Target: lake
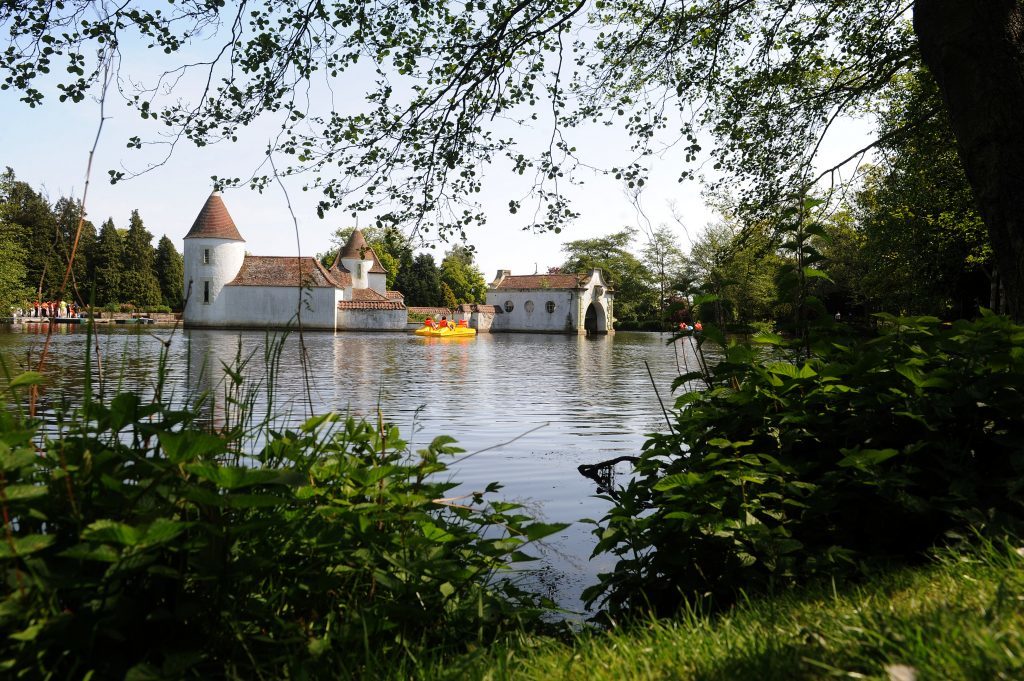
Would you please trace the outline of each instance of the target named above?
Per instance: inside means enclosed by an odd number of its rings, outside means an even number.
[[[577,466],[638,453],[648,434],[667,427],[644,362],[648,362],[658,390],[667,407],[672,406],[671,384],[679,371],[697,366],[689,344],[666,345],[668,335],[626,332],[594,337],[521,334],[484,334],[472,339],[432,339],[394,333],[314,333],[305,334],[312,400],[316,413],[333,410],[376,419],[378,405],[385,419],[397,425],[415,450],[442,433],[455,437],[467,452],[486,450],[454,466],[455,478],[464,484],[455,494],[480,489],[492,480],[503,483],[502,497],[521,502],[543,521],[575,523],[544,546],[543,569],[538,574],[539,585],[567,609],[581,610],[580,593],[613,565],[611,558],[589,559],[594,542],[590,525],[575,522],[582,518],[601,518],[607,503],[595,497],[595,483],[579,474]],[[116,386],[152,394],[160,348],[169,341],[168,386],[179,397],[209,389],[220,395],[221,362],[231,363],[239,351],[250,357],[247,380],[258,383],[265,376],[264,352],[267,336],[262,332],[100,327],[96,337],[108,392]],[[72,327],[58,330],[52,338],[46,372],[51,380],[46,399],[74,403],[81,398],[86,330]],[[272,411],[291,422],[303,422],[308,411],[297,335],[291,335],[283,346]],[[43,324],[0,328],[0,355],[13,373],[34,365],[46,338]],[[224,419],[221,400],[203,416],[216,423]],[[268,408],[263,394],[256,400],[259,410]]]

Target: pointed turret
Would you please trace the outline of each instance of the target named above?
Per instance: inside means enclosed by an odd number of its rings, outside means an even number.
[[[225,206],[220,191],[214,190],[207,200],[189,231],[184,238],[208,238],[244,241],[237,229]]]

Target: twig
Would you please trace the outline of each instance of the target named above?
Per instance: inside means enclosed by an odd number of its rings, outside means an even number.
[[[652,384],[653,389],[661,407],[662,411],[670,432],[674,434],[674,430],[663,402],[654,380],[649,364],[645,358],[644,362]]]
[[[508,445],[540,429],[550,425],[550,422],[546,422],[542,424],[524,432],[505,442],[496,444],[476,451],[466,455],[452,462],[452,465],[460,463],[478,454]]]

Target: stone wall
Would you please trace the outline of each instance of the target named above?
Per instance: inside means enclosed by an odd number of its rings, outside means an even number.
[[[337,310],[337,331],[355,330],[376,331],[384,330],[391,331],[406,331],[407,313],[406,309],[392,310],[379,310],[375,309],[363,310],[343,309],[345,310]]]
[[[293,286],[226,286],[219,292],[220,314],[214,319],[195,319],[190,315],[186,315],[186,325],[191,328],[203,327],[226,328],[282,328],[296,325],[296,318],[299,302],[299,289]],[[329,288],[302,289],[302,326],[308,330],[335,330],[336,289]],[[189,309],[196,303],[189,301]]]

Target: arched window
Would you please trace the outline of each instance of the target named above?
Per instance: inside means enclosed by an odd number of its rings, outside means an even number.
[[[547,313],[554,313],[555,309],[556,309],[556,305],[554,301],[550,300],[546,302],[546,309]]]
[[[509,313],[513,311],[514,307],[514,303],[510,300],[509,300],[505,302],[504,307],[505,311]]]

